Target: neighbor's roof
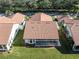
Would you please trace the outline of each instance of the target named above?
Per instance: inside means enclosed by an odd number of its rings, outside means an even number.
[[[64,19],[64,21],[68,26],[72,27],[74,23],[74,20],[72,19]]]
[[[11,18],[3,16],[0,16],[0,23],[21,23],[24,19],[25,17],[26,16],[20,13],[15,13],[17,14],[14,14]]]
[[[59,15],[56,17],[58,20],[59,21],[63,20],[74,19],[68,15]]]
[[[10,20],[8,17],[4,16],[0,16],[0,20],[3,20],[1,21],[9,19]]]
[[[79,24],[79,20],[74,20],[74,23]]]
[[[31,17],[30,22],[31,20],[36,21],[52,21],[52,17],[46,14],[42,13],[37,13]]]
[[[24,35],[24,39],[59,39],[57,28],[55,23],[51,21],[46,21],[48,22],[44,21],[28,21],[25,27]]]
[[[75,24],[79,24],[79,20],[71,19],[64,19],[64,21],[67,25],[71,27]]]
[[[66,23],[68,26],[72,27],[75,22],[74,23],[74,19],[70,18],[72,17],[66,16],[59,15],[58,17],[57,15],[57,18],[59,22],[63,20],[65,24]]]
[[[1,22],[0,27],[0,44],[4,44],[2,45],[7,44],[11,31],[13,25],[11,24],[3,24],[5,23],[2,24]]]
[[[65,19],[69,19],[69,16],[64,16],[66,15],[62,16],[64,15],[58,15],[57,17],[58,21],[65,20]]]
[[[25,17],[26,16],[20,13],[17,13],[15,14],[14,15],[11,19],[12,19],[12,23],[22,23],[20,22],[24,21]]]
[[[79,45],[79,24],[74,24],[71,28],[71,29],[73,40],[75,44],[75,45]]]

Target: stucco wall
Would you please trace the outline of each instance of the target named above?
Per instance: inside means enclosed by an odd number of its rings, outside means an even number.
[[[9,50],[12,44],[15,37],[19,30],[19,24],[14,24],[11,31],[9,38],[7,45],[7,50]]]
[[[58,40],[51,40],[53,41],[57,41],[58,43],[57,44],[59,45],[51,45],[54,46],[61,46],[60,41]],[[30,39],[27,40],[26,38],[25,43],[31,44],[30,41]],[[35,45],[37,40],[36,40],[32,42],[35,43]],[[40,40],[39,39],[39,41],[40,41]]]

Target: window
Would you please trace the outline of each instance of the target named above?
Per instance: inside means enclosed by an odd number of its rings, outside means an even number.
[[[49,43],[50,43],[54,42],[50,40]]]
[[[57,43],[57,41],[53,41],[53,43]]]
[[[29,42],[30,44],[34,44],[35,42],[35,40],[30,40]]]
[[[56,41],[52,41],[53,44],[58,45],[58,42]]]
[[[30,43],[32,43],[32,40],[30,40]]]
[[[6,45],[3,45],[4,49],[7,49]]]
[[[2,49],[2,45],[0,45],[0,49]]]
[[[79,49],[79,46],[75,46],[75,49]]]

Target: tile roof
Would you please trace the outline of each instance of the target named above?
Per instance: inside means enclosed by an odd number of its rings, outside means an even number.
[[[25,15],[24,15],[20,13],[15,13],[17,14],[14,14],[11,18],[3,16],[0,16],[0,23],[21,23],[24,19]]]
[[[58,32],[56,25],[52,20],[52,17],[43,13],[38,13],[34,15],[33,15],[30,20],[26,23],[24,35],[24,39],[59,39]]]
[[[36,14],[32,16],[30,20],[37,21],[52,21],[52,17],[46,14],[42,13],[36,13]]]
[[[11,31],[13,25],[12,24],[8,24],[0,23],[0,44],[4,44],[2,45],[7,44]]]
[[[75,24],[79,24],[79,20],[71,19],[64,19],[64,23],[65,23],[69,26],[71,27]]]
[[[11,19],[12,23],[20,23],[25,20],[25,15],[24,15],[20,13],[18,13],[14,14],[14,15]]]
[[[25,27],[24,35],[24,39],[59,39],[58,32],[57,28],[55,23],[50,21],[46,22],[47,21],[42,22],[44,21],[39,22],[41,21],[28,21]]]
[[[69,16],[58,15],[56,18],[59,20],[57,21],[65,20],[66,19],[70,19]]]
[[[56,19],[60,19],[57,21],[61,21],[63,19],[65,23],[69,26],[70,26],[72,35],[73,40],[76,46],[79,45],[79,20],[77,20],[71,19],[67,17],[60,16]]]
[[[59,15],[58,17],[57,15],[58,22],[59,22],[63,20],[64,20],[64,24],[65,22],[68,26],[72,27],[75,22],[74,19],[70,18],[72,17],[66,16]]]
[[[25,15],[24,15],[20,13],[15,13],[17,14],[11,15],[13,16],[9,18],[9,17],[4,16],[0,16],[0,44],[7,44],[7,42],[9,38],[13,24],[16,23],[21,23],[24,19]]]
[[[72,36],[73,40],[75,44],[75,45],[79,45],[79,24],[74,24],[71,28]]]

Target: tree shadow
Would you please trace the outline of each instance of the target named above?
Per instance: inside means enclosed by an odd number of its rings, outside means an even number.
[[[24,42],[23,38],[24,32],[24,28],[23,30],[19,30],[14,40],[13,45],[14,46],[24,46]]]
[[[76,52],[72,50],[72,47],[73,41],[67,39],[63,33],[61,35],[61,32],[59,32],[60,36],[59,34],[61,46],[59,47],[57,47],[55,48],[63,54],[79,54],[78,50],[77,52]]]

